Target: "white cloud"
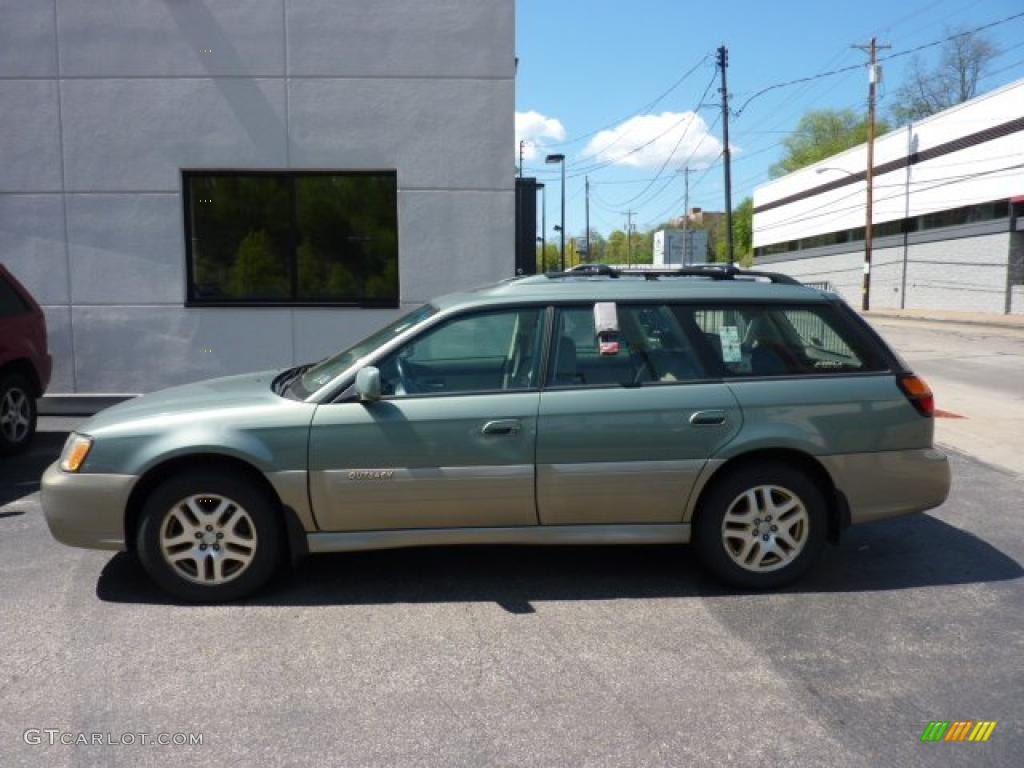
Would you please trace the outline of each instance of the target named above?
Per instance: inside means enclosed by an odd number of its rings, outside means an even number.
[[[515,113],[515,147],[516,157],[518,163],[519,144],[521,140],[526,140],[523,151],[523,156],[526,161],[532,161],[542,155],[546,141],[563,141],[566,136],[566,131],[562,123],[557,118],[551,118],[531,110],[531,111]]]
[[[583,151],[583,156],[616,165],[638,168],[660,168],[670,156],[673,163],[680,165],[685,162],[693,169],[713,164],[723,149],[719,139],[709,133],[708,125],[700,115],[692,112],[664,112],[660,114],[638,115],[611,129],[602,131],[593,137]]]

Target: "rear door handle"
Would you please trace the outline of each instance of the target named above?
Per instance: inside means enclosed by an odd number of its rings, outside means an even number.
[[[485,423],[481,429],[481,433],[485,435],[517,435],[521,430],[521,421],[513,419],[507,419],[503,420],[496,420]]]
[[[726,415],[724,411],[716,410],[708,410],[704,411],[698,411],[692,414],[689,419],[690,424],[694,426],[715,426],[724,424],[726,421]]]

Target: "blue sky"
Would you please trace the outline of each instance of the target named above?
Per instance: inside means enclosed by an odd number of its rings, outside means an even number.
[[[865,55],[849,45],[866,42],[874,33],[896,53],[946,37],[948,28],[978,26],[1024,11],[1020,0],[861,0],[853,2],[790,0],[737,0],[724,4],[653,0],[517,0],[517,134],[531,138],[525,172],[547,182],[548,229],[559,221],[558,166],[543,164],[546,151],[567,154],[567,232],[580,235],[584,230],[584,174],[591,168],[591,227],[605,234],[624,225],[627,208],[639,212],[634,221],[642,229],[682,212],[683,180],[678,171],[685,160],[692,167],[690,205],[718,211],[723,207],[722,165],[713,165],[721,150],[717,107],[694,109],[710,83],[706,101],[718,103],[713,51],[721,44],[729,46],[729,86],[734,110],[765,85],[865,62]],[[768,177],[768,167],[780,158],[780,142],[807,109],[865,107],[867,71],[860,69],[801,85],[778,89],[755,99],[730,123],[734,205]],[[1024,77],[1024,17],[985,32],[1002,50],[979,87],[982,92]],[[885,64],[879,109],[883,117],[889,104],[887,93],[897,90],[912,59],[905,55]],[[650,110],[643,110],[691,69],[693,73]],[[920,52],[927,63],[937,59],[937,47]]]

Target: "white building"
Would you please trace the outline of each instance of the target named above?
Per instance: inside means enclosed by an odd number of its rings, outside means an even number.
[[[874,228],[871,291],[871,308],[934,308],[995,312],[1024,312],[1024,84],[1021,80],[878,138],[875,143]],[[860,306],[864,251],[866,145],[862,145],[758,187],[754,193],[753,245],[758,266],[787,273],[807,282],[828,282],[854,304]]]
[[[0,258],[45,307],[55,367],[50,393],[135,393],[201,378],[315,360],[350,343],[433,296],[513,274],[514,202],[511,148],[514,142],[514,0],[373,0],[107,0],[102,2],[0,0]]]
[[[708,260],[708,232],[703,229],[666,229],[656,231],[653,236],[653,263],[660,266],[669,265],[678,265],[705,264]]]

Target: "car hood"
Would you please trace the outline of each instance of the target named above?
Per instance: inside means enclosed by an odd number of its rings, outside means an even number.
[[[223,415],[225,412],[264,408],[291,402],[274,393],[271,387],[272,382],[279,370],[218,378],[170,388],[137,397],[103,410],[80,426],[76,431],[87,434],[93,434],[115,426],[121,427],[130,422],[151,422],[155,420],[177,421],[183,418],[196,419],[215,413]]]

